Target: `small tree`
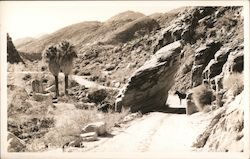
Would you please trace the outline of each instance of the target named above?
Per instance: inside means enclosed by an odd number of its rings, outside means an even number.
[[[60,71],[59,60],[59,55],[57,47],[53,46],[48,46],[50,47],[46,48],[43,54],[43,57],[48,64],[49,69],[52,74],[53,74],[55,78],[56,92],[56,97],[60,96],[59,95],[58,82],[58,75]]]
[[[73,59],[78,57],[77,56],[74,46],[69,42],[65,40],[60,43],[58,47],[59,57],[59,62],[60,70],[64,73],[65,77],[65,94],[68,95],[68,75],[71,73],[73,65]]]

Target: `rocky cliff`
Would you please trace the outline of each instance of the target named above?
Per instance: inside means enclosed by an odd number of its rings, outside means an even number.
[[[210,105],[206,105],[206,112],[210,110],[216,114],[209,125],[201,135],[197,139],[193,146],[197,148],[203,149],[203,151],[231,151],[244,152],[244,120],[243,116],[244,112],[242,100],[243,80],[241,75],[244,69],[243,22],[242,7],[196,7],[187,9],[183,12],[179,13],[177,18],[171,22],[170,26],[161,28],[161,32],[154,46],[154,55],[130,77],[127,83],[117,97],[116,108],[119,112],[122,106],[130,108],[132,112],[137,111],[145,112],[155,110],[165,106],[169,92],[174,90],[187,91],[206,82],[206,88],[213,90],[215,96],[214,100]],[[177,45],[181,39],[183,45]]]
[[[242,7],[195,7],[185,9],[183,12],[179,13],[176,19],[172,20],[168,27],[162,27],[159,35],[156,41],[153,45],[153,49],[154,55],[140,68],[131,76],[128,82],[118,96],[117,105],[119,108],[121,103],[126,107],[131,107],[132,111],[144,111],[159,107],[164,105],[166,101],[169,89],[185,91],[188,89],[195,87],[206,81],[215,92],[221,91],[223,89],[222,82],[223,77],[227,76],[235,72],[241,73],[243,69],[243,18],[241,14]],[[182,45],[181,47],[176,45],[181,39]],[[172,49],[177,49],[179,51],[169,51]],[[176,65],[172,65],[177,61]],[[171,57],[169,59],[165,57]],[[159,63],[153,61],[158,61]]]
[[[18,63],[20,62],[24,63],[23,59],[21,58],[12,41],[11,36],[10,38],[9,34],[7,34],[7,61],[12,64],[14,63]]]

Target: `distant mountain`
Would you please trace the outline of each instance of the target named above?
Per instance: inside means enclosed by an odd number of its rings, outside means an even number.
[[[114,16],[107,20],[107,22],[117,21],[124,20],[124,21],[127,20],[132,20],[137,19],[141,17],[145,16],[145,15],[139,12],[130,11],[127,11],[120,13]]]
[[[64,39],[70,40],[76,47],[79,51],[83,50],[85,45],[88,45],[95,42],[110,42],[108,43],[117,42],[123,42],[125,40],[133,38],[133,34],[137,31],[141,29],[145,29],[150,31],[151,24],[158,25],[157,23],[161,21],[172,20],[176,14],[174,13],[169,15],[165,14],[161,15],[168,18],[164,19],[163,17],[154,17],[146,16],[142,13],[130,11],[125,11],[127,12],[120,13],[112,17],[105,22],[91,21],[80,22],[80,23],[70,25],[59,30],[53,33],[41,37],[37,39],[23,39],[16,42],[17,48],[20,52],[31,54],[32,53],[41,53],[45,47],[51,44],[56,43]],[[125,37],[127,33],[129,33],[129,37]]]
[[[21,38],[14,41],[13,42],[17,48],[18,47],[24,45],[26,45],[31,42],[35,40],[35,38],[31,37],[24,37],[26,38]]]

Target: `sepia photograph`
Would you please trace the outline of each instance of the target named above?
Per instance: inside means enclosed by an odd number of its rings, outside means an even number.
[[[249,29],[249,1],[209,1],[203,3],[196,1],[71,1],[0,1],[1,55],[1,158],[5,159],[18,158],[214,158],[249,158]]]

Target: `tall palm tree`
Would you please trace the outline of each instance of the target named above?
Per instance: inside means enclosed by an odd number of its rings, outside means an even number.
[[[73,59],[76,58],[77,58],[77,54],[73,45],[69,42],[65,40],[61,42],[58,47],[59,57],[59,62],[60,70],[64,73],[65,77],[65,94],[68,95],[68,76],[71,72],[73,65]]]
[[[60,96],[59,95],[58,82],[58,75],[60,71],[59,60],[59,53],[57,47],[52,45],[45,49],[44,53],[43,54],[43,59],[45,59],[45,60],[48,64],[50,72],[54,75],[55,79],[56,91],[56,97]]]

